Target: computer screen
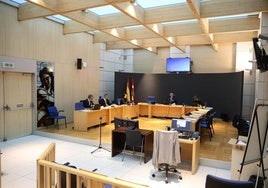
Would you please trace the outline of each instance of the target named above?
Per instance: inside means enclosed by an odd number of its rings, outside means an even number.
[[[137,120],[133,120],[124,118],[114,117],[114,123],[115,129],[120,127],[124,127],[132,129],[138,129],[139,127],[139,121]]]
[[[171,128],[174,130],[176,130],[180,132],[190,132],[191,130],[191,121],[182,119],[172,119],[172,123]]]
[[[115,129],[121,127],[127,127],[127,120],[122,118],[114,117],[114,123]]]
[[[155,104],[156,100],[156,97],[154,96],[148,96],[147,99],[147,103],[150,104]]]
[[[128,128],[134,129],[138,129],[139,127],[139,121],[137,120],[128,120],[127,125],[128,123]]]
[[[180,58],[167,58],[166,61],[166,72],[190,72],[191,70],[191,62],[190,58],[186,57]]]

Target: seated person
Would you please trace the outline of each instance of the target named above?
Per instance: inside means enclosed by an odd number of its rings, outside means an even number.
[[[105,107],[106,106],[110,106],[111,104],[109,100],[109,98],[108,94],[104,94],[103,98],[100,100],[100,105]]]
[[[123,99],[122,97],[120,103],[121,104],[129,104],[129,102],[127,98],[127,93],[124,93]]]
[[[200,98],[196,95],[193,97],[193,100],[192,105],[195,106],[202,106],[203,104]]]
[[[177,104],[177,100],[173,92],[170,92],[168,100],[168,104],[171,104],[169,105],[173,104]]]
[[[93,108],[94,107],[93,96],[92,94],[89,94],[87,99],[83,100],[83,104],[84,108]]]

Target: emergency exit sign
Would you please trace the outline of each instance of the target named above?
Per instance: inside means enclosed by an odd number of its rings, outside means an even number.
[[[15,64],[10,62],[2,62],[2,67],[5,68],[15,68]]]

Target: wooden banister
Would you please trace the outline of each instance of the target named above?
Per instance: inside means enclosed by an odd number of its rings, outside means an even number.
[[[61,164],[55,163],[55,143],[51,143],[46,149],[37,160],[37,188],[42,188],[53,187],[57,186],[59,188],[61,187],[61,173],[66,172],[66,187],[69,188],[71,187],[71,175],[76,175],[76,184],[78,188],[81,188],[83,183],[87,188],[93,187],[98,188],[98,187],[103,188],[107,184],[111,185],[114,188],[143,188],[150,187],[146,185],[136,184],[136,183],[123,180],[109,177],[105,175],[93,172],[83,169],[78,169],[69,167]]]

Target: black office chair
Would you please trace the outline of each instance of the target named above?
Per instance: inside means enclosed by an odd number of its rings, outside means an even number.
[[[206,180],[205,188],[254,188],[254,183],[251,181],[247,181],[231,180],[218,177],[211,175],[207,175]]]
[[[250,126],[248,122],[241,117],[241,115],[235,115],[233,119],[232,124],[237,130],[238,132],[238,136],[236,137],[243,136],[248,136],[248,134]]]
[[[142,156],[143,150],[143,146],[144,138],[141,134],[139,130],[136,130],[126,129],[125,134],[126,134],[126,138],[123,151],[123,155],[122,162],[124,159],[126,151],[126,147],[128,146],[132,148],[133,154],[133,155],[135,154],[135,150],[136,148],[140,148],[140,154],[139,152],[140,158],[140,165],[141,163]]]
[[[154,146],[152,163],[154,167],[158,169],[157,172],[165,172],[165,182],[168,183],[168,175],[170,172],[173,173],[178,174],[180,181],[182,177],[180,173],[176,168],[176,167],[181,161],[180,150],[180,146],[178,136],[178,132],[176,131],[169,131],[157,130],[155,135],[154,142]],[[157,176],[153,172],[152,177],[153,177]]]
[[[59,130],[59,126],[58,121],[60,119],[64,119],[65,121],[65,128],[67,127],[66,120],[66,116],[62,115],[59,115],[60,112],[64,112],[65,111],[61,110],[58,111],[56,106],[48,106],[47,109],[48,109],[49,117],[50,118],[55,120],[56,118],[56,125],[58,128]]]

